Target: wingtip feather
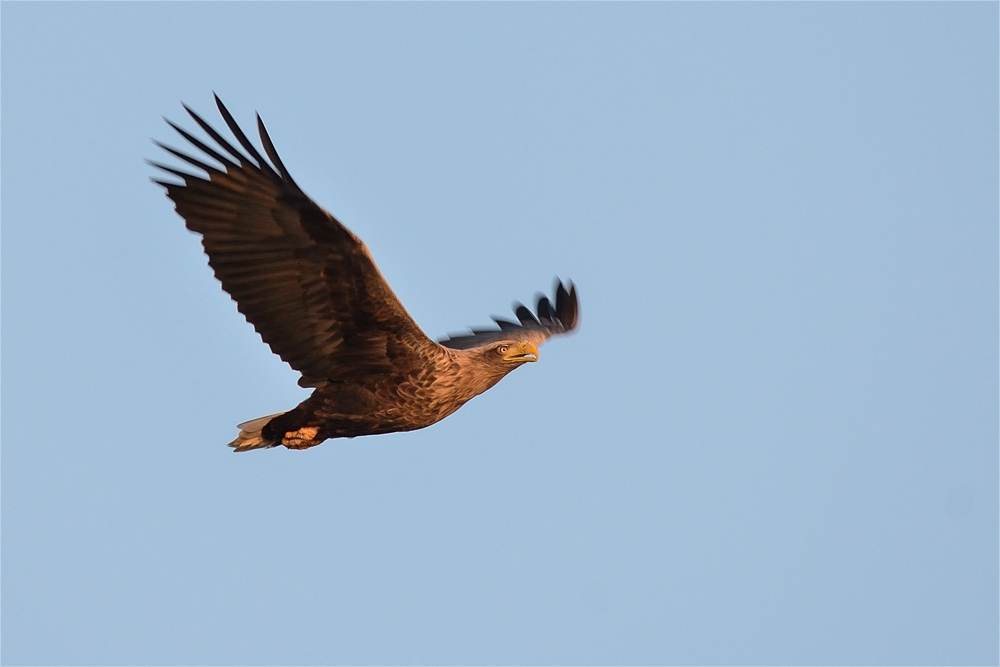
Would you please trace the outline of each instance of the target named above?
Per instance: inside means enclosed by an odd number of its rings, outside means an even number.
[[[451,335],[440,340],[441,345],[455,349],[467,349],[489,344],[506,337],[509,332],[522,331],[527,337],[542,341],[551,336],[569,333],[576,328],[578,321],[578,305],[575,285],[569,280],[564,284],[557,277],[554,297],[555,305],[545,294],[539,294],[537,301],[537,315],[522,303],[514,301],[512,308],[520,324],[496,317],[492,318],[499,329],[471,329],[470,333]]]

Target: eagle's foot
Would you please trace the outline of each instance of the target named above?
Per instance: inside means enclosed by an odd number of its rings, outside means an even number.
[[[293,431],[288,431],[283,435],[281,443],[289,449],[305,449],[320,444],[322,440],[316,440],[319,430],[319,426],[306,426]]]

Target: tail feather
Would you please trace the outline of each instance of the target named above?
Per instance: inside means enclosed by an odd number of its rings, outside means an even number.
[[[238,437],[228,445],[237,452],[241,452],[261,448],[268,448],[276,446],[281,443],[265,437],[262,433],[263,428],[274,418],[286,413],[282,412],[251,420],[237,425],[241,431]]]

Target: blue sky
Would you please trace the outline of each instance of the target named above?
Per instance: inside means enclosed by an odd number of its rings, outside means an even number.
[[[2,4],[2,661],[7,664],[655,663],[660,664],[996,664],[998,657],[998,15],[996,3],[536,4]],[[326,443],[306,452],[273,450],[234,455],[226,446],[241,421],[292,407],[307,394],[234,309],[142,159],[162,157],[149,138],[178,143],[161,115],[191,127],[178,102],[184,101],[218,124],[210,92],[216,91],[246,127],[259,110],[287,167],[302,187],[364,239],[405,306],[431,337],[481,324],[561,277],[575,280],[582,299],[582,327],[448,419],[424,431]]]

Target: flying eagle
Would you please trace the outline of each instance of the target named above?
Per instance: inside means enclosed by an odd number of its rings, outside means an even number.
[[[329,439],[421,429],[438,422],[527,362],[538,360],[538,346],[551,336],[568,333],[577,326],[579,309],[575,286],[556,281],[554,305],[541,295],[534,314],[522,304],[515,304],[516,322],[493,318],[499,328],[475,329],[434,342],[423,333],[388,285],[363,242],[301,190],[282,163],[258,114],[257,121],[261,142],[270,162],[261,156],[216,95],[218,111],[246,154],[237,149],[189,107],[184,109],[218,146],[212,147],[167,119],[168,124],[203,154],[198,158],[156,141],[161,148],[206,174],[207,178],[153,162],[154,166],[181,179],[181,183],[157,180],[190,230],[199,234],[215,276],[271,350],[302,375],[298,385],[315,389],[309,398],[291,410],[239,424],[240,434],[229,446],[239,451],[283,445],[291,449],[306,449]],[[220,166],[202,161],[208,156]]]

